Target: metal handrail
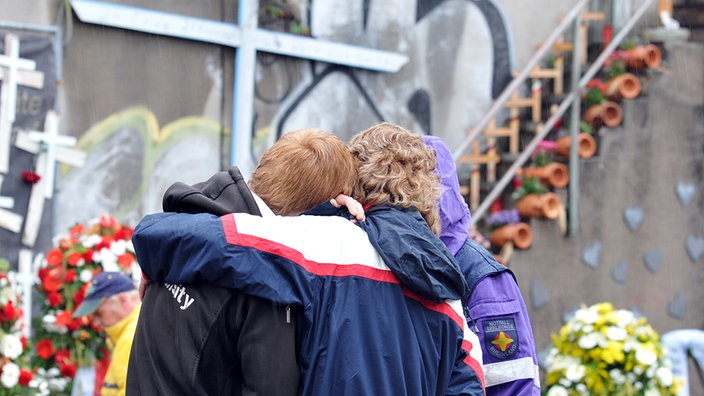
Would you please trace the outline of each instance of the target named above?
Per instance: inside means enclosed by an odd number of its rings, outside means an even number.
[[[569,94],[565,97],[556,110],[546,122],[543,127],[527,145],[511,166],[484,199],[477,209],[472,212],[473,222],[478,222],[484,215],[493,201],[500,195],[518,171],[530,157],[539,144],[551,130],[571,105],[579,108],[581,101],[579,93],[596,74],[608,58],[655,0],[646,0],[623,26],[580,79],[577,85],[572,86]],[[507,87],[479,123],[472,130],[454,153],[455,161],[459,158],[470,144],[479,134],[501,106],[527,77],[529,73],[545,53],[544,49],[549,48],[564,31],[568,24],[576,19],[575,32],[579,29],[579,12],[586,3],[580,0],[574,7],[550,37],[549,41],[540,48],[522,71]],[[571,180],[570,189],[570,214],[575,217],[578,213],[577,206],[578,190],[571,190],[578,187],[578,166],[570,166]],[[576,162],[576,138],[571,140],[570,157],[574,157]],[[578,224],[576,218],[570,218],[572,236]],[[571,135],[575,136],[579,127],[578,123],[571,123]],[[577,34],[573,51],[577,49]],[[571,72],[576,73],[578,69],[573,66]]]

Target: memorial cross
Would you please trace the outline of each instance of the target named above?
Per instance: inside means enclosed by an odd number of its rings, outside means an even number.
[[[16,111],[17,89],[18,85],[26,85],[34,87],[43,86],[43,73],[34,71],[36,68],[36,62],[29,59],[23,59],[19,57],[19,52],[20,42],[18,36],[6,32],[4,43],[5,54],[0,54],[0,75],[2,78],[2,84],[0,94],[0,172],[7,173],[9,168],[10,141],[11,137],[12,125],[15,119]]]
[[[43,210],[44,200],[53,197],[55,168],[57,161],[70,165],[81,167],[85,161],[85,152],[71,148],[76,142],[74,137],[58,135],[58,114],[54,111],[49,111],[46,116],[45,123],[45,132],[34,131],[18,133],[15,145],[21,149],[37,155],[36,169],[43,171],[42,177],[32,188],[25,223],[23,242],[26,246],[33,246],[37,236]]]
[[[195,18],[92,0],[70,0],[78,18],[83,22],[218,44],[237,48],[234,82],[232,121],[233,128],[231,162],[239,167],[243,175],[248,178],[255,165],[251,153],[251,138],[253,118],[254,88],[257,51],[325,62],[359,68],[393,73],[399,70],[408,60],[407,55],[322,40],[291,34],[272,31],[258,28],[258,0],[239,0],[238,25],[204,19]]]
[[[14,207],[14,197],[0,196],[0,227],[1,227],[17,234],[21,229],[23,219],[20,215],[5,209],[10,209]],[[2,187],[3,180],[3,176],[0,174],[0,187]]]

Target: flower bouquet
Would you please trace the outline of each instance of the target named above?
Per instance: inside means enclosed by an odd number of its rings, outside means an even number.
[[[583,306],[575,312],[573,317],[560,329],[559,334],[552,334],[553,344],[545,360],[547,374],[545,394],[549,396],[595,395],[642,395],[646,396],[677,395],[679,385],[673,375],[670,361],[666,358],[657,333],[642,317],[637,317],[631,310],[616,310],[611,303],[600,303],[589,307]]]
[[[33,380],[33,373],[30,367],[27,341],[22,332],[24,328],[24,315],[21,305],[21,295],[15,272],[8,271],[9,267],[8,261],[0,258],[0,395],[32,395],[37,394],[37,381]]]
[[[131,240],[133,229],[128,226],[119,224],[112,216],[105,215],[86,224],[80,224],[71,228],[66,235],[60,235],[54,238],[55,246],[48,252],[38,274],[39,279],[38,290],[41,297],[42,314],[36,325],[35,364],[44,370],[41,374],[54,379],[61,377],[68,379],[66,387],[57,391],[69,393],[77,367],[91,366],[104,358],[106,343],[104,334],[92,325],[89,317],[72,318],[72,314],[78,305],[83,301],[89,281],[97,274],[103,271],[119,271],[132,277],[135,281],[141,276]]]

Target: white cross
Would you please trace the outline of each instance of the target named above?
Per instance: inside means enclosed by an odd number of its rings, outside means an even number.
[[[54,111],[49,111],[46,116],[45,123],[45,132],[18,132],[15,145],[21,149],[37,155],[36,169],[44,171],[41,178],[32,188],[30,196],[22,242],[27,246],[34,246],[41,221],[45,199],[53,197],[55,167],[57,161],[74,166],[82,166],[85,161],[85,152],[73,149],[65,146],[75,144],[75,138],[58,135],[58,114]],[[42,143],[46,144],[46,153],[42,149]]]
[[[10,209],[14,207],[14,198],[12,197],[0,196],[0,227],[4,228],[12,232],[18,233],[21,229],[23,219],[20,215],[5,209]],[[3,179],[3,175],[0,175],[0,188],[2,187]]]
[[[53,198],[54,182],[57,161],[76,166],[82,166],[85,161],[85,153],[71,148],[76,144],[76,138],[72,136],[58,135],[58,115],[55,111],[49,110],[46,115],[44,132],[39,131],[19,132],[15,143],[17,147],[29,152],[36,154],[38,158],[37,169],[40,173],[41,178],[38,184],[42,184],[45,190],[44,194],[46,199]],[[39,163],[41,159],[42,164]]]
[[[33,252],[28,249],[22,249],[19,251],[18,262],[18,274],[17,279],[21,286],[22,294],[22,301],[23,311],[27,316],[31,316],[32,308],[32,293],[35,282],[35,274],[37,274],[43,256],[39,255],[33,258]],[[29,337],[31,333],[31,324],[32,320],[28,320],[27,319],[22,333],[27,337]]]
[[[408,57],[400,54],[321,40],[290,34],[258,29],[257,22],[258,0],[239,0],[238,20],[239,26],[210,20],[188,17],[91,0],[71,0],[71,4],[80,20],[85,22],[218,44],[238,48],[236,55],[235,78],[233,109],[232,163],[240,168],[246,179],[255,166],[250,154],[251,148],[252,108],[254,101],[254,74],[256,66],[256,52],[260,51],[385,72],[396,72],[408,61]]]
[[[15,118],[16,110],[17,85],[27,85],[41,88],[43,85],[43,74],[40,72],[34,72],[37,63],[32,60],[19,58],[19,52],[20,42],[18,37],[14,34],[6,33],[4,42],[5,53],[0,55],[0,75],[2,78],[2,87],[0,93],[0,172],[7,173],[9,169],[9,160],[11,131]]]

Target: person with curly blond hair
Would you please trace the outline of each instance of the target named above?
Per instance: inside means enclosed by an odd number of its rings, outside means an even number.
[[[432,230],[439,231],[439,219],[434,204],[439,196],[439,179],[433,175],[435,164],[434,152],[428,149],[419,137],[398,126],[382,123],[353,137],[350,151],[355,157],[359,179],[354,184],[351,194],[367,207],[366,220],[354,223],[343,217],[311,215],[337,209],[328,203],[297,217],[258,217],[241,213],[218,217],[205,214],[156,214],[146,216],[135,229],[133,239],[139,262],[147,276],[155,280],[176,283],[204,280],[218,286],[232,288],[286,306],[301,314],[298,321],[298,357],[301,373],[301,395],[483,395],[485,390],[479,341],[465,321],[461,299],[467,292],[464,278],[452,254]]]

